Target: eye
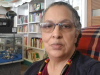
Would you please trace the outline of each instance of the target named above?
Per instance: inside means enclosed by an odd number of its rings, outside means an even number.
[[[43,23],[39,26],[41,26],[41,28],[49,28],[53,27],[53,24],[49,23]]]
[[[71,28],[71,24],[65,23],[66,24],[62,24],[61,27],[64,28]]]

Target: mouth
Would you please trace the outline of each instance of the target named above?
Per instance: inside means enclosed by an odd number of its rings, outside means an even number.
[[[60,50],[61,49],[63,45],[59,43],[53,43],[55,44],[51,44],[51,47],[55,50]]]

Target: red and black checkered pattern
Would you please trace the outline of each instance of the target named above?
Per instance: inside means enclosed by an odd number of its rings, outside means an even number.
[[[97,60],[100,61],[100,25],[96,25],[98,26],[93,26],[82,29],[82,37],[80,39],[77,49],[78,50],[84,55],[88,56]]]

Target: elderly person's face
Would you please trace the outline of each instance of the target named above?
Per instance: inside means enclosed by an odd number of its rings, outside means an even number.
[[[76,30],[73,23],[74,23],[73,20],[72,12],[66,7],[64,6],[60,6],[57,5],[50,7],[47,11],[44,17],[44,18],[43,22],[45,23],[49,22],[48,23],[56,24],[61,23],[69,24],[67,25],[70,26],[64,29],[64,27],[60,28],[59,27],[57,24],[52,32],[45,32],[41,30],[42,32],[42,38],[45,49],[49,56],[56,57],[70,56],[70,54],[74,52],[75,48],[75,44],[77,41],[78,33],[76,33]]]

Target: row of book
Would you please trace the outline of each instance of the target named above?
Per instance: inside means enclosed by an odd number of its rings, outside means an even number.
[[[30,32],[38,32],[39,33],[40,32],[40,28],[38,24],[31,24],[30,26],[30,30],[29,28]]]
[[[30,17],[30,22],[40,22],[41,16],[42,18],[42,13],[33,13],[29,15]]]
[[[40,58],[40,57],[39,53],[32,50],[33,49],[28,49],[26,50],[25,51],[25,58],[34,62],[35,61],[39,60]]]
[[[27,32],[27,25],[23,25],[25,26],[17,26],[17,32]]]
[[[31,4],[30,6],[30,10],[29,8],[30,12],[31,12],[39,10],[44,9],[44,3],[37,3],[35,4]]]
[[[28,16],[22,15],[18,15],[18,24],[21,24],[28,23]]]
[[[30,45],[31,47],[35,47],[43,49],[44,47],[43,48],[43,43],[41,38],[37,38],[31,37],[30,40]]]
[[[44,49],[43,43],[41,38],[31,37],[30,40],[30,46],[32,47],[41,48],[39,49]],[[27,37],[25,35],[23,42],[24,40],[24,45],[27,45]]]

